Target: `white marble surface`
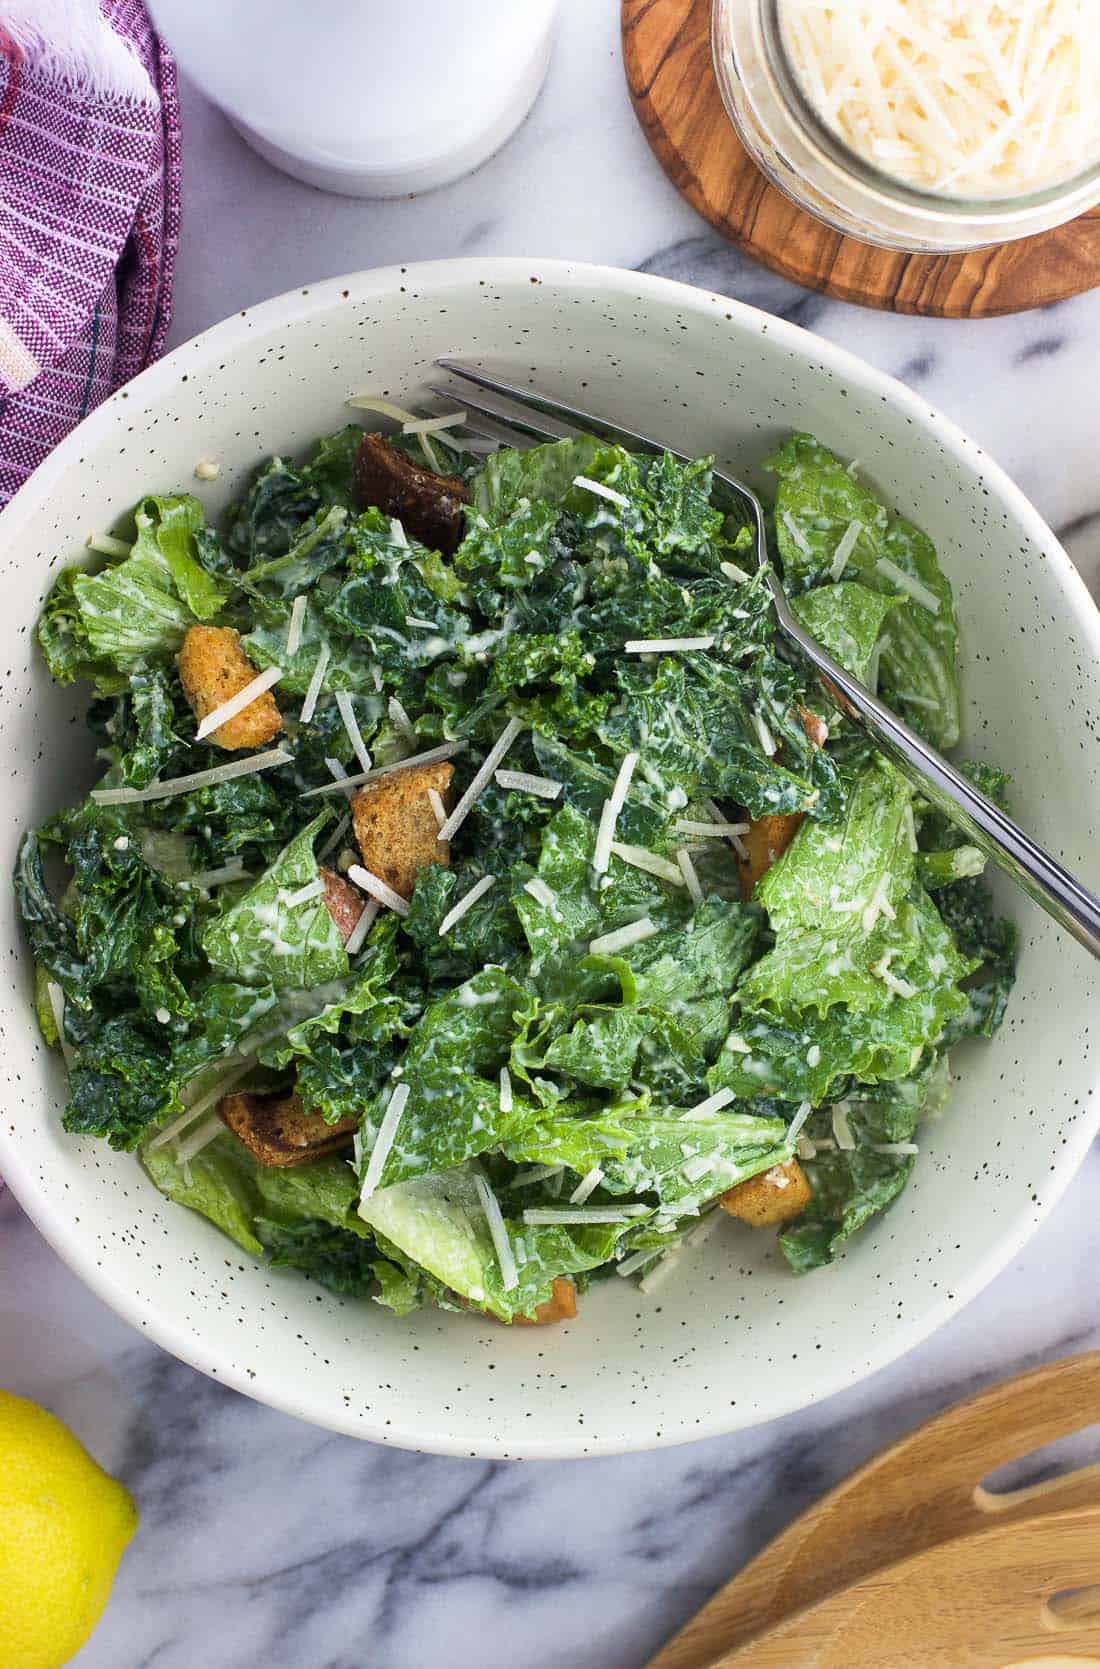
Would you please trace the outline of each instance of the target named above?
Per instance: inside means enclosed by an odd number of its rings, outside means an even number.
[[[76,1662],[90,1669],[435,1669],[632,1669],[727,1576],[797,1511],[877,1448],[971,1388],[1041,1359],[1100,1344],[1095,1270],[1100,1259],[1100,1155],[1094,1151],[1065,1200],[1017,1262],[934,1340],[859,1388],[762,1430],[650,1456],[568,1464],[493,1464],[402,1454],[323,1434],[228,1392],[150,1346],[85,1292],[7,1198],[0,1200],[0,1382],[53,1406],[136,1492],[143,1520],[102,1625]],[[1100,579],[1100,492],[1095,455],[1100,425],[1100,294],[1018,318],[973,325],[884,317],[807,295],[740,259],[681,203],[652,160],[632,117],[622,80],[612,0],[565,0],[562,35],[547,87],[527,124],[505,152],[464,183],[418,200],[369,204],[322,195],[276,174],[251,154],[198,92],[185,87],[186,210],[173,339],[179,341],[238,307],[298,284],[360,266],[465,253],[560,255],[642,268],[721,290],[796,319],[917,386],[981,441],[1036,501],[1095,587]]]

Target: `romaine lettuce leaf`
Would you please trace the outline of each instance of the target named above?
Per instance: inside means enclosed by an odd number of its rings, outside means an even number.
[[[174,496],[150,496],[141,501],[134,512],[137,535],[129,560],[146,559],[153,563],[162,558],[170,573],[173,586],[181,601],[196,619],[203,621],[215,618],[223,608],[231,590],[230,584],[209,573],[198,560],[196,536],[205,525],[205,513],[200,502],[188,493]]]
[[[549,1297],[553,1278],[594,1269],[611,1258],[626,1224],[533,1227],[518,1220],[504,1220],[517,1266],[518,1283],[505,1291],[496,1254],[476,1189],[473,1167],[464,1166],[382,1189],[360,1205],[360,1215],[377,1232],[453,1292],[507,1322],[517,1315],[529,1315]]]
[[[226,1130],[192,1157],[186,1170],[176,1159],[171,1143],[142,1151],[142,1164],[159,1190],[169,1198],[200,1213],[224,1232],[244,1250],[257,1258],[262,1254],[262,1244],[255,1231],[254,1223],[259,1196],[255,1186],[255,1164],[241,1144]]]
[[[654,667],[622,668],[617,676],[622,698],[596,728],[600,740],[617,755],[640,751],[643,777],[663,795],[686,794],[689,799],[718,795],[746,807],[753,816],[809,809],[819,796],[812,782],[800,778],[765,754],[750,719],[748,707],[736,688],[736,674],[690,657],[663,657]]]
[[[202,506],[188,495],[146,499],[134,510],[138,533],[130,555],[96,573],[63,574],[56,585],[57,599],[47,610],[48,625],[42,642],[57,677],[92,676],[101,687],[113,693],[121,687],[111,674],[139,670],[149,663],[166,662],[179,647],[188,628],[198,620],[216,618],[228,594],[228,586],[204,570],[195,553],[195,531],[203,526]]]
[[[886,698],[918,730],[942,749],[956,745],[960,729],[960,696],[957,669],[957,626],[951,589],[929,537],[904,518],[891,515],[876,497],[833,454],[808,435],[795,434],[766,463],[779,477],[775,516],[776,538],[788,580],[808,585],[819,584],[828,577],[838,543],[854,521],[861,527],[844,572],[868,588],[899,600],[884,629],[878,686]],[[909,596],[882,566],[885,561],[912,577],[937,600],[935,612]]]
[[[843,581],[816,587],[791,599],[792,610],[810,633],[849,671],[862,681],[866,680],[870,664],[885,621],[899,606],[898,600],[854,581]]]
[[[259,881],[208,925],[202,935],[203,948],[213,968],[237,980],[258,985],[269,983],[277,990],[305,989],[348,976],[349,966],[342,939],[320,895],[302,903],[287,902],[294,894],[317,880],[320,871],[313,851],[314,839],[329,820],[327,811],[317,817],[293,839]]]
[[[533,957],[539,959],[560,948],[596,936],[600,930],[660,909],[668,901],[670,889],[668,884],[614,857],[599,891],[590,882],[589,869],[597,833],[596,825],[568,802],[544,825],[537,871],[538,879],[554,897],[552,903],[531,894],[524,886],[512,897]]]
[[[915,1164],[912,1155],[884,1155],[858,1148],[851,1152],[823,1153],[806,1165],[814,1196],[804,1212],[779,1235],[779,1246],[795,1274],[805,1274],[834,1260],[852,1234],[865,1225],[871,1217],[888,1206],[902,1191]]]

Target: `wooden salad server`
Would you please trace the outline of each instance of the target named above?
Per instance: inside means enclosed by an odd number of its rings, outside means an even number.
[[[794,1613],[819,1604],[833,1594],[952,1539],[1083,1507],[1100,1507],[1100,1465],[1093,1465],[1027,1488],[994,1495],[982,1488],[981,1480],[1002,1465],[1100,1420],[1100,1351],[1045,1365],[992,1387],[934,1417],[864,1465],[787,1528],[725,1587],[652,1659],[648,1669],[705,1669]],[[1095,1526],[1095,1570],[1087,1582],[1100,1582],[1100,1530]]]
[[[881,1569],[783,1621],[716,1660],[713,1669],[947,1669],[1023,1669],[1023,1665],[1100,1665],[1100,1506],[1051,1512],[1021,1520],[995,1523],[969,1536],[955,1538]]]

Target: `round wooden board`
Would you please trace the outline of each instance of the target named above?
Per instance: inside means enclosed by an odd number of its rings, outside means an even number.
[[[906,313],[955,318],[984,318],[1047,305],[1100,285],[1100,207],[1048,233],[962,255],[908,255],[865,244],[831,229],[797,207],[757,169],[740,144],[724,109],[712,64],[710,40],[711,0],[622,0],[622,33],[626,75],[636,114],[653,151],[673,184],[692,206],[744,252],[797,284],[851,302]]]

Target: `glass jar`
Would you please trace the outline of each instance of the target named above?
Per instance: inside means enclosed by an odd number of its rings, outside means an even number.
[[[969,250],[1026,237],[1064,223],[1100,202],[1100,161],[1074,176],[1025,195],[969,198],[922,190],[883,171],[853,150],[820,116],[805,95],[787,53],[780,23],[780,0],[712,0],[712,46],[716,76],[728,117],[753,161],[797,205],[845,234],[891,249],[936,253]]]

